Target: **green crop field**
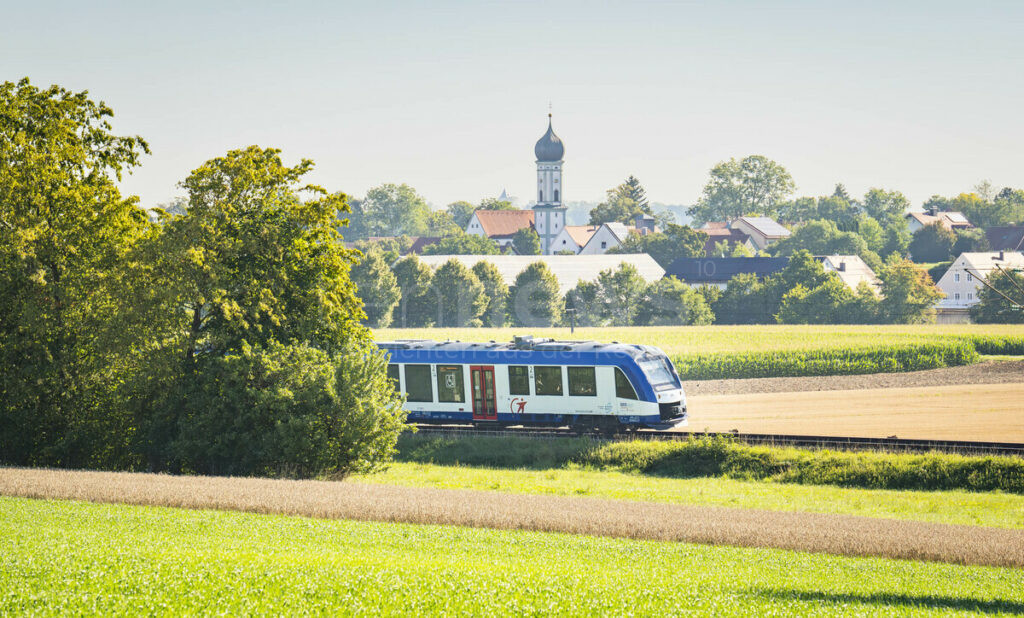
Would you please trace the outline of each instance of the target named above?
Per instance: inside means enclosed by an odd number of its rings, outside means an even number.
[[[972,325],[769,325],[579,328],[571,335],[568,328],[445,328],[407,329],[376,329],[373,334],[378,341],[401,339],[422,339],[474,341],[510,341],[514,335],[531,334],[535,336],[607,342],[615,341],[658,346],[669,355],[748,352],[752,350],[766,351],[815,350],[934,342],[945,339],[968,339],[976,337],[1010,337],[1024,339],[1024,325]]]
[[[849,558],[785,551],[624,540],[541,533],[325,520],[225,512],[0,498],[0,614],[162,614],[370,614],[663,615],[687,612],[721,615],[805,614],[809,615],[948,614],[1012,614],[1024,611],[1024,574],[1020,570],[879,559]]]
[[[860,374],[922,370],[969,364],[979,361],[982,355],[1024,355],[1024,325],[846,325],[838,326],[748,325],[741,326],[582,328],[571,334],[564,328],[538,329],[523,328],[401,329],[379,329],[373,332],[376,340],[419,339],[478,341],[509,341],[515,334],[530,334],[546,337],[655,345],[667,353],[684,380]]]
[[[575,468],[509,469],[416,463],[395,463],[384,472],[358,476],[354,479],[362,482],[433,488],[486,490],[522,494],[543,494],[768,510],[828,513],[943,523],[1012,528],[1024,528],[1024,496],[997,492],[871,490],[867,489],[768,482],[744,481],[720,477],[672,478],[614,471]]]

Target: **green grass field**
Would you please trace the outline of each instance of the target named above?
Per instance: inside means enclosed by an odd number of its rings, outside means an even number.
[[[529,334],[560,339],[593,340],[605,342],[617,341],[658,346],[669,355],[728,353],[732,352],[806,350],[867,347],[871,346],[934,342],[939,339],[985,336],[1008,337],[1024,337],[1024,325],[851,325],[829,326],[807,325],[764,325],[657,327],[636,327],[580,328],[570,335],[568,328],[468,328],[376,329],[373,336],[379,341],[398,339],[422,339],[476,341],[510,341],[514,335]]]
[[[0,498],[0,614],[162,614],[370,614],[663,615],[690,612],[720,615],[747,615],[1010,614],[1024,612],[1024,574],[1019,570],[878,559],[848,558],[784,551],[636,541],[539,533],[323,520],[225,512]]]
[[[770,510],[828,513],[943,523],[1012,528],[1024,528],[1024,495],[952,491],[895,491],[765,482],[743,481],[718,477],[676,479],[613,471],[571,468],[553,468],[544,470],[512,469],[408,463],[396,463],[384,472],[354,477],[361,482],[432,488],[489,490],[511,493],[580,496],[637,501]]]

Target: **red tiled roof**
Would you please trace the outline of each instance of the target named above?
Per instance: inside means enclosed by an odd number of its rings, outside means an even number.
[[[586,226],[565,226],[565,230],[579,247],[584,247],[600,226],[596,225],[588,225]]]
[[[476,216],[485,234],[490,238],[506,236],[511,236],[521,229],[532,226],[534,222],[534,212],[530,210],[481,210],[474,211]]]

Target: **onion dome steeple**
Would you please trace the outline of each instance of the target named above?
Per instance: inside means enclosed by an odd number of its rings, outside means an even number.
[[[564,156],[564,146],[561,140],[553,131],[551,120],[551,115],[549,112],[549,125],[546,132],[535,145],[535,153],[537,161],[550,162],[561,161]]]

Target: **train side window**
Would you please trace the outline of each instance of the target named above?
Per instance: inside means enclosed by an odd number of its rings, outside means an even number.
[[[554,395],[561,396],[563,393],[562,380],[562,372],[560,366],[534,366],[535,391],[537,395]]]
[[[570,396],[596,396],[596,379],[594,367],[570,367],[567,369],[568,375],[568,388]]]
[[[433,396],[431,382],[431,374],[429,365],[411,365],[407,364],[405,367],[405,386],[408,402],[433,402]]]
[[[509,393],[512,395],[530,395],[528,368],[527,366],[508,366],[509,378]]]
[[[399,366],[396,364],[387,364],[387,377],[394,381],[394,387],[397,391],[399,388]]]
[[[461,365],[445,366],[439,365],[437,368],[437,378],[438,402],[453,402],[460,403],[465,402],[465,394],[463,370]]]
[[[615,371],[616,398],[637,400],[638,398],[634,388],[625,374],[616,366]]]

